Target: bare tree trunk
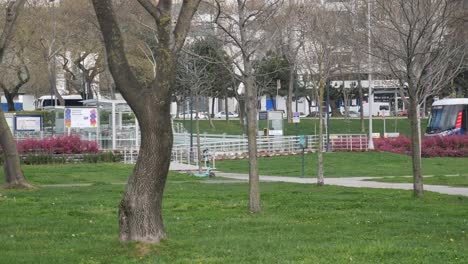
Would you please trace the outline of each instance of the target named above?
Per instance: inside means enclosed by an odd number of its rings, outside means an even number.
[[[6,89],[4,89],[4,95],[7,101],[8,109],[9,112],[13,112],[16,111],[14,101],[14,96],[15,98],[16,94],[11,93]]]
[[[173,138],[170,117],[170,109],[169,104],[162,104],[155,103],[160,100],[157,96],[153,96],[154,103],[149,102],[151,100],[145,100],[146,107],[145,111],[138,111],[137,115],[141,130],[141,145],[137,162],[133,172],[129,179],[124,196],[119,206],[119,214],[120,240],[125,241],[138,241],[150,243],[157,243],[162,239],[166,237],[162,215],[162,204],[164,188],[169,168]]]
[[[228,99],[227,94],[224,99],[225,106],[226,120],[228,122],[229,122],[229,118],[228,111],[229,113],[228,108]]]
[[[359,107],[360,105],[360,116],[361,132],[364,133],[365,133],[364,115],[363,110],[363,99],[364,99],[363,95],[363,91],[360,78],[359,78],[358,82],[358,86],[360,102]]]
[[[261,211],[260,197],[259,180],[258,168],[257,149],[257,93],[252,74],[246,77],[246,106],[247,128],[248,143],[249,163],[249,206],[250,211],[255,213]],[[251,72],[250,66],[250,62],[244,64],[249,70]]]
[[[214,109],[215,105],[215,101],[216,99],[213,95],[211,105],[211,114],[214,119],[215,111]]]
[[[246,115],[245,111],[246,109],[245,99],[239,97],[238,103],[239,107],[239,120],[241,125],[243,125],[244,120]]]
[[[423,197],[423,180],[422,176],[421,155],[421,136],[418,127],[418,112],[419,108],[418,106],[418,102],[410,99],[409,108],[409,115],[411,130],[411,136],[412,158],[413,179],[414,195],[417,197]]]
[[[5,188],[29,188],[33,186],[28,183],[21,170],[19,157],[14,139],[3,112],[0,106],[0,145],[3,151],[4,159]],[[9,1],[6,10],[6,17],[3,29],[0,38],[0,64],[3,60],[3,56],[14,31],[15,23],[21,9],[26,1],[27,0]]]
[[[208,117],[209,123],[211,128],[215,128],[213,121],[214,115],[214,98],[212,98],[212,110],[210,114],[209,108],[210,108],[208,105]]]
[[[51,89],[53,92],[56,98],[61,106],[65,106],[65,101],[61,95],[58,91],[56,85],[56,75],[55,62],[55,58],[53,58],[49,61],[48,66],[49,82]]]
[[[317,175],[317,185],[319,186],[323,186],[324,184],[324,174],[323,153],[324,146],[323,137],[323,108],[322,108],[324,92],[324,81],[320,79],[318,95],[316,96],[320,99],[318,100],[319,116],[319,141],[318,154]]]
[[[287,113],[288,123],[292,123],[293,121],[292,112],[292,101],[294,85],[294,72],[292,68],[293,67],[290,67],[289,74],[288,93],[287,104],[286,109],[287,107]],[[297,101],[297,98],[296,99]]]
[[[119,90],[134,112],[139,122],[141,130],[141,147],[133,173],[130,177],[122,200],[119,206],[119,215],[120,241],[138,241],[148,243],[158,243],[166,237],[162,215],[162,203],[164,189],[169,169],[173,139],[170,110],[172,91],[175,85],[175,73],[177,58],[190,28],[191,19],[198,7],[200,0],[186,1],[182,3],[176,25],[173,28],[172,9],[172,1],[160,1],[157,6],[149,1],[138,1],[154,19],[156,25],[158,42],[157,56],[157,73],[155,78],[148,87],[140,83],[132,71],[125,54],[123,39],[116,20],[111,0],[92,0],[104,40],[109,68]]]
[[[28,183],[22,172],[20,165],[20,161],[15,142],[5,118],[3,111],[2,111],[0,107],[0,145],[2,148],[4,159],[5,188],[29,188],[33,186]]]

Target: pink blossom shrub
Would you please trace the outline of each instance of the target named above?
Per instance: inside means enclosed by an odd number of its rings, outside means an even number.
[[[94,154],[99,152],[98,146],[96,142],[92,141],[83,140],[77,135],[71,135],[69,136],[60,136],[52,137],[41,139],[28,139],[20,141],[17,144],[18,152],[22,154],[31,153],[38,153],[61,154],[88,154],[92,153]]]
[[[441,137],[435,136],[433,137],[426,137],[422,138],[421,152],[422,157],[468,157],[468,136],[449,136]],[[374,140],[375,149],[377,150],[401,154],[411,155],[411,139],[406,137],[401,136],[394,138],[378,139]]]

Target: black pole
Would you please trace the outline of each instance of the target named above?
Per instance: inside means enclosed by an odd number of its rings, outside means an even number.
[[[193,96],[191,90],[189,90],[190,96],[190,131],[190,162],[192,162],[193,146]]]
[[[327,108],[327,144],[326,151],[329,152],[331,151],[330,140],[330,91],[329,93],[330,85],[331,85],[329,81],[327,87],[327,104],[326,102]]]
[[[298,110],[298,97],[297,90],[298,86],[296,78],[294,80],[294,86],[295,100],[295,104],[296,112],[300,112]]]
[[[294,86],[295,103],[296,112],[298,112],[298,101],[297,88],[297,84],[295,79],[293,84]],[[295,123],[296,138],[297,136],[298,138],[298,123]]]
[[[304,177],[305,175],[305,150],[303,146],[302,149],[302,164],[301,177]]]

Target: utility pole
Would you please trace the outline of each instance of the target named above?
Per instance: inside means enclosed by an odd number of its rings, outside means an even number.
[[[370,0],[367,4],[368,12],[368,102],[369,124],[369,137],[368,148],[369,150],[373,150],[374,148],[372,126],[372,107],[373,101],[372,80],[372,66],[371,45],[371,11]]]

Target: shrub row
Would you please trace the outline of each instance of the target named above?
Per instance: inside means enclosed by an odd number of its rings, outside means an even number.
[[[97,143],[93,141],[82,140],[79,135],[71,135],[67,136],[62,136],[50,137],[42,139],[26,139],[18,142],[17,147],[19,154],[35,153],[44,154],[42,153],[51,154],[97,154],[99,151]]]
[[[422,157],[468,157],[468,136],[452,136],[440,137],[434,136],[436,137],[427,137],[423,138],[421,147]],[[394,138],[378,139],[374,141],[375,148],[376,150],[402,154],[411,155],[411,139],[403,136]]]
[[[32,153],[20,155],[21,163],[23,164],[32,165],[55,164],[80,163],[97,163],[114,162],[118,162],[122,161],[122,154],[115,154],[111,152],[102,152],[104,153],[90,154],[32,154]],[[3,155],[0,155],[0,164],[3,164]]]

